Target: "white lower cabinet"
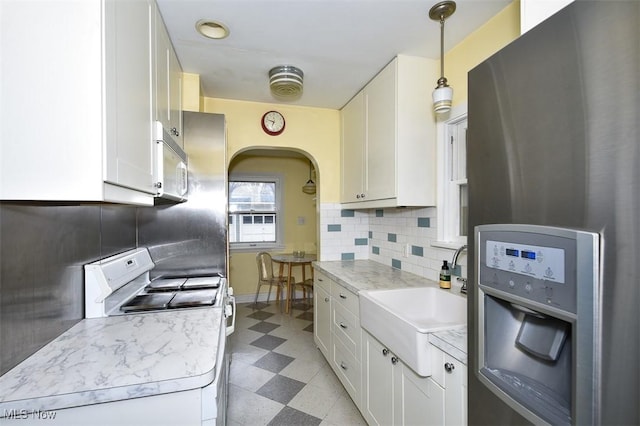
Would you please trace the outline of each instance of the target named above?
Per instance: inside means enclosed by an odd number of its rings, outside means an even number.
[[[466,365],[432,345],[432,377],[421,377],[406,365],[387,347],[360,326],[359,300],[358,295],[316,269],[314,273],[314,341],[369,425],[401,426],[444,425],[458,426],[467,424],[467,370]]]
[[[467,424],[467,397],[468,393],[467,384],[467,369],[466,365],[434,346],[432,346],[432,368],[433,374],[431,377],[436,383],[444,389],[445,400],[443,425],[448,425],[455,426]]]
[[[369,425],[440,425],[445,424],[445,390],[430,377],[420,377],[408,367],[392,352],[368,333],[363,330],[363,389],[362,412]]]
[[[331,320],[330,287],[330,280],[324,275],[319,272],[315,272],[314,277],[314,341],[326,359],[330,359],[331,337]]]
[[[361,330],[359,318],[359,301],[357,295],[320,272],[315,270],[314,285],[314,307],[315,311],[314,338],[316,344],[330,364],[336,375],[356,405],[359,406],[361,397]]]
[[[330,362],[338,377],[354,402],[358,405],[361,397],[361,330],[359,318],[359,300],[357,295],[336,282],[331,280],[331,314],[332,350]]]

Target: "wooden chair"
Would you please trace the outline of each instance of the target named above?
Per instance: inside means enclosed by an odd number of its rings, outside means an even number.
[[[295,288],[301,288],[303,293],[303,298],[307,304],[313,304],[312,297],[313,299],[313,279],[306,279],[306,280],[295,283],[294,288],[294,295],[295,293]]]
[[[265,285],[269,285],[269,290],[267,298],[267,303],[269,302],[271,291],[274,285],[277,287],[276,292],[276,302],[280,304],[283,300],[283,296],[287,283],[287,276],[280,277],[273,274],[273,262],[270,254],[266,252],[259,252],[256,256],[256,260],[258,271],[258,281],[254,303],[257,304],[259,294],[261,286]]]
[[[303,281],[297,282],[294,285],[294,289],[293,294],[295,294],[295,289],[300,288],[303,294],[303,298],[307,304],[313,304],[312,297],[313,299],[313,285],[314,281],[313,274],[313,268],[314,267],[310,266],[311,272],[311,278],[306,278],[303,272]],[[305,267],[303,265],[303,270]]]

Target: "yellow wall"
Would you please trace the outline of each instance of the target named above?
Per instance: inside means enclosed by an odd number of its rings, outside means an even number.
[[[449,83],[454,89],[453,105],[456,105],[467,102],[467,73],[477,65],[520,36],[520,2],[515,0],[499,13],[477,30],[451,49],[445,56],[445,74]]]
[[[231,162],[229,173],[279,173],[283,176],[284,236],[285,248],[281,251],[290,253],[294,250],[303,250],[309,253],[317,253],[317,226],[315,196],[303,193],[301,187],[309,178],[309,164],[306,159],[268,156],[257,157],[241,155]],[[255,294],[257,280],[257,269],[255,261],[256,251],[250,252],[231,251],[230,280],[236,294]],[[298,217],[304,218],[304,225],[298,224]],[[300,271],[296,271],[298,278],[301,278]]]
[[[304,107],[276,104],[261,103],[210,98],[204,98],[204,112],[225,114],[227,126],[228,159],[245,149],[270,147],[277,148],[290,148],[303,153],[313,160],[318,171],[319,199],[324,203],[339,202],[340,190],[340,122],[339,111],[330,109]],[[285,116],[286,124],[284,132],[278,136],[269,136],[261,128],[261,118],[268,110],[278,110]]]

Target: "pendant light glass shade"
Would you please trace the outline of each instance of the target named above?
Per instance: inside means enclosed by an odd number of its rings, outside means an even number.
[[[310,163],[309,180],[303,185],[302,190],[304,193],[309,194],[315,194],[316,192],[316,185],[314,181],[312,179],[312,165],[310,161]]]
[[[448,0],[436,4],[429,10],[429,17],[433,20],[439,21],[441,33],[440,41],[441,65],[441,74],[436,87],[432,95],[433,99],[433,107],[436,114],[442,114],[450,111],[452,105],[453,93],[453,89],[447,84],[447,80],[444,76],[444,28],[445,20],[455,12],[456,8],[456,2]]]
[[[452,87],[446,86],[438,87],[434,90],[432,95],[433,99],[433,108],[436,113],[444,113],[450,111],[452,105],[453,91]]]

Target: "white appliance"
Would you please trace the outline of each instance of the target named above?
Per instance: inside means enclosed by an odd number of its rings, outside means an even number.
[[[226,420],[226,410],[228,395],[228,377],[231,359],[226,339],[235,329],[235,314],[236,304],[232,289],[228,288],[226,278],[221,274],[209,274],[205,276],[161,276],[150,280],[150,272],[155,266],[147,248],[138,248],[85,265],[85,318],[93,318],[177,309],[223,309],[225,326],[220,328],[216,374],[214,380],[202,390],[203,400],[203,425],[215,421],[215,425],[224,425]]]
[[[160,122],[156,120],[154,131],[156,144],[154,152],[154,181],[157,192],[156,197],[177,201],[187,201],[188,180],[188,159],[185,151],[172,140],[166,132]]]

